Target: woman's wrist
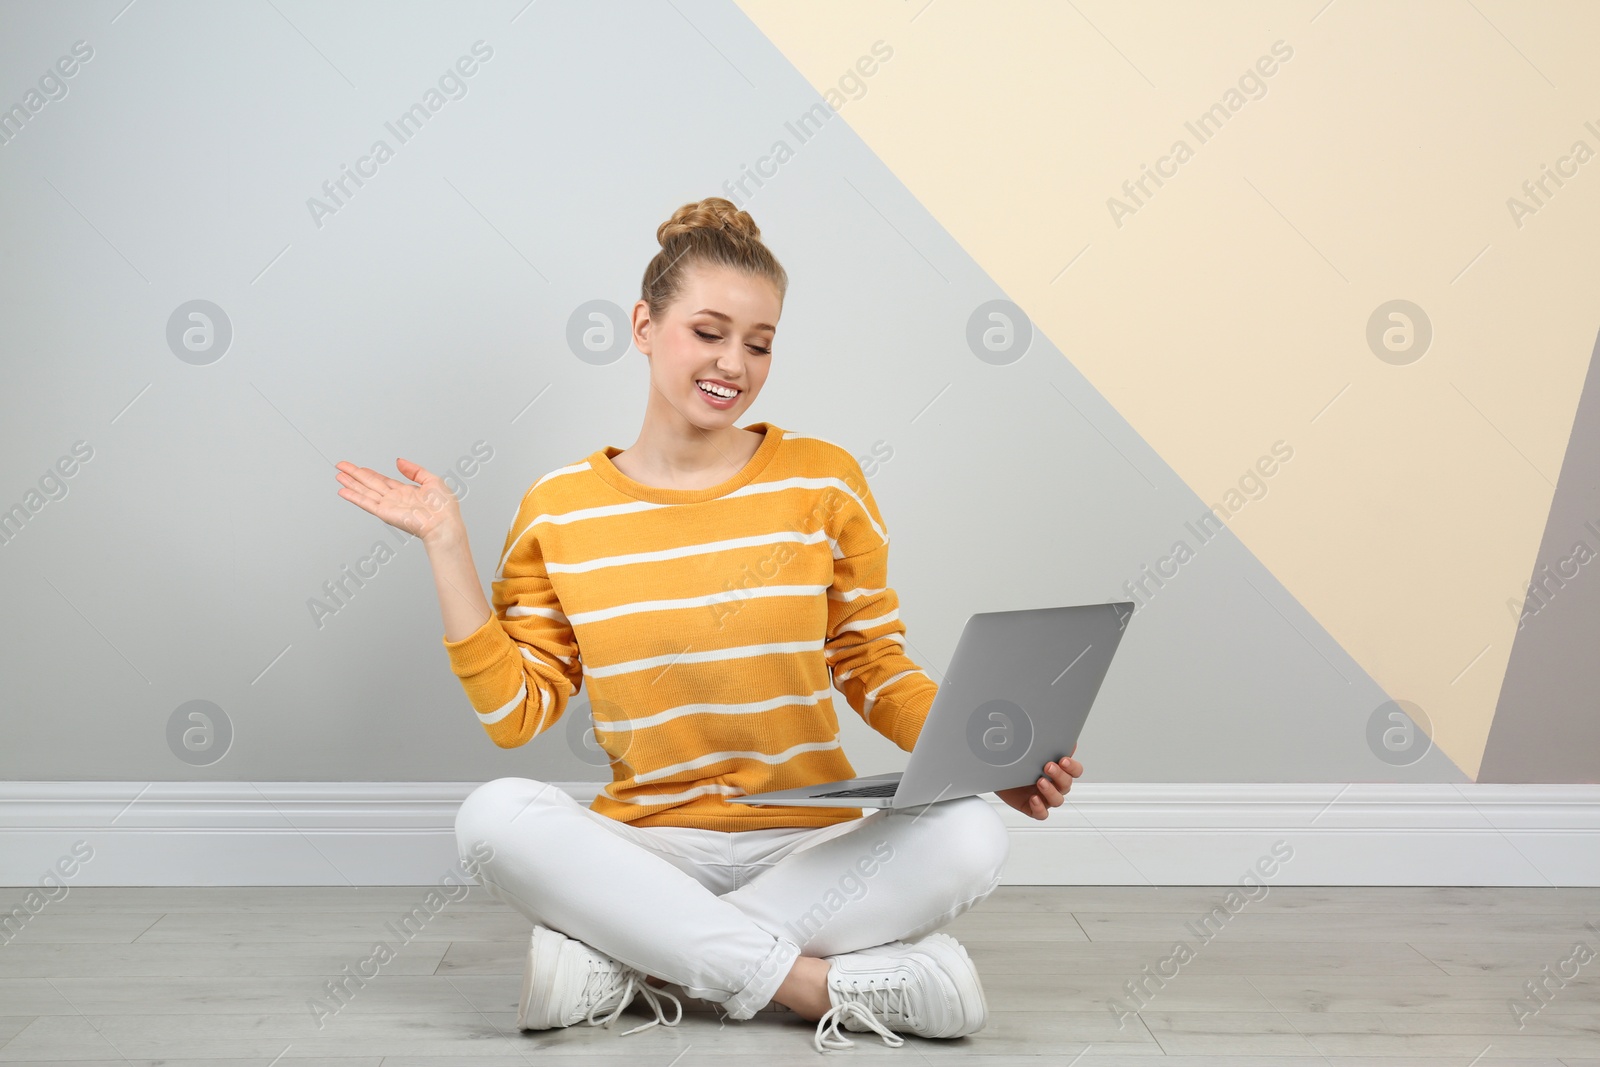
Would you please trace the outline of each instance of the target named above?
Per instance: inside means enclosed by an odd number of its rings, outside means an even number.
[[[421,539],[430,555],[436,552],[450,553],[469,543],[464,525],[458,523],[445,523],[435,529]]]

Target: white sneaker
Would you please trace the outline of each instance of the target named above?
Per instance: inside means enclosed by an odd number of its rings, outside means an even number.
[[[535,923],[530,940],[516,1020],[519,1030],[538,1030],[579,1024],[610,1026],[637,993],[643,995],[656,1014],[656,1019],[623,1032],[624,1036],[661,1023],[674,1027],[681,1021],[682,1005],[676,996],[648,985],[645,975],[582,942]],[[657,996],[667,997],[677,1008],[677,1018],[667,1021]],[[595,1018],[596,1012],[608,1007],[615,1008],[608,1017]]]
[[[827,982],[832,1008],[820,1018],[814,1042],[817,1050],[850,1048],[855,1043],[838,1032],[841,1025],[852,1032],[877,1032],[891,1048],[904,1044],[894,1031],[903,1031],[930,1038],[957,1038],[979,1031],[986,1024],[987,1004],[976,969],[962,945],[948,934],[934,933],[913,944],[894,942],[852,953],[831,956]]]

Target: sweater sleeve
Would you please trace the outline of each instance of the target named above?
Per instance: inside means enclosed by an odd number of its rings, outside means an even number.
[[[489,738],[500,748],[516,748],[559,721],[570,698],[582,688],[582,666],[573,632],[550,583],[534,526],[540,514],[530,491],[509,528],[492,585],[492,614],[477,631],[459,640],[442,639],[451,665]]]
[[[841,476],[850,491],[830,490],[843,498],[835,519],[833,581],[828,593],[828,632],[824,650],[835,686],[867,724],[909,753],[913,748],[938,687],[905,652],[905,627],[900,619],[898,597],[887,581],[889,537],[879,509],[853,456]]]

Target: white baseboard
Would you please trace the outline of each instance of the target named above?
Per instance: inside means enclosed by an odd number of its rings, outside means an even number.
[[[1012,830],[1012,847],[1004,884],[1223,885],[1236,883],[1281,840],[1293,853],[1272,875],[1273,885],[1600,886],[1600,785],[1178,784],[1081,783],[1047,821],[1035,821],[988,797]],[[436,883],[458,860],[453,834],[455,809],[477,783],[0,782],[0,886],[36,886],[58,861],[92,849],[92,858],[74,865],[70,885],[420,885]],[[580,802],[590,802],[599,783],[561,783]]]

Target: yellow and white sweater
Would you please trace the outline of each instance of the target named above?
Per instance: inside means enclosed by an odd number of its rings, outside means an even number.
[[[730,831],[781,826],[822,826],[860,817],[860,807],[762,807],[728,803],[723,797],[843,780],[856,774],[842,748],[830,689],[835,685],[865,722],[905,751],[912,750],[938,686],[906,655],[896,593],[886,582],[889,537],[856,458],[838,445],[759,422],[746,427],[765,438],[742,471],[717,486],[695,490],[655,488],[631,480],[611,461],[622,449],[608,446],[538,479],[525,495],[507,535],[492,586],[494,615],[470,636],[445,643],[451,665],[490,739],[501,748],[516,748],[560,721],[571,697],[588,684],[597,740],[610,757],[613,779],[590,805],[599,814],[640,826],[678,826]]]

